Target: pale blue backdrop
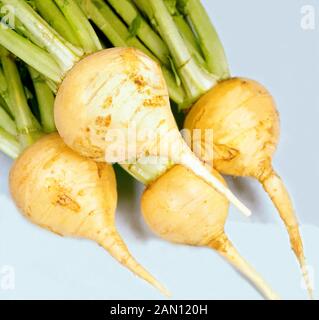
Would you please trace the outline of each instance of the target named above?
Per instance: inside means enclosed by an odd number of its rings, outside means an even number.
[[[233,74],[257,79],[268,87],[276,99],[281,115],[282,133],[280,146],[275,158],[275,166],[285,180],[292,195],[301,220],[306,252],[317,287],[319,286],[319,232],[318,193],[319,167],[318,161],[319,109],[319,2],[315,0],[205,0],[204,4],[214,21],[226,48]],[[120,266],[102,249],[90,242],[59,238],[28,223],[16,210],[8,194],[7,177],[12,162],[1,154],[0,159],[0,284],[3,277],[4,266],[12,266],[15,271],[15,289],[11,291],[0,290],[0,299],[52,299],[131,299],[160,299],[161,295]],[[138,198],[143,189],[119,172],[120,202],[118,212],[118,227],[136,258],[170,289],[175,299],[260,299],[259,294],[227,264],[217,255],[209,250],[172,245],[158,239],[151,234],[140,217]],[[235,209],[231,210],[231,221],[227,226],[228,233],[241,252],[264,276],[284,299],[305,299],[307,294],[302,286],[297,264],[289,247],[286,234],[270,202],[256,182],[239,179],[229,181],[231,186],[254,211],[254,217],[250,220],[243,219]],[[305,5],[313,5],[316,12],[316,29],[306,31],[301,28],[301,8]]]

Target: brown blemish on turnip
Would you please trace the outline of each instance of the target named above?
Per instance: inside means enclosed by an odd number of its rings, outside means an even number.
[[[139,88],[144,88],[147,84],[147,83],[143,77],[142,75],[137,75],[135,74],[131,76],[131,77],[134,82],[138,87]]]
[[[110,107],[113,103],[113,98],[114,97],[111,96],[107,97],[107,98],[102,106],[103,109],[106,109]]]
[[[112,119],[111,115],[109,115],[105,117],[98,116],[100,117],[97,117],[95,123],[97,126],[106,127],[106,128],[109,127],[112,121]]]
[[[79,204],[74,200],[66,194],[58,194],[57,197],[56,204],[69,209],[75,212],[79,212],[81,208]]]
[[[73,148],[80,150],[82,150],[83,154],[85,154],[86,157],[93,160],[101,158],[103,158],[104,154],[103,150],[102,150],[98,147],[91,144],[88,137],[86,137],[85,141],[83,138],[79,137],[77,138],[76,138],[73,144]],[[88,148],[90,151],[89,155],[86,151],[87,151]]]
[[[57,205],[68,209],[74,212],[79,212],[81,209],[80,205],[74,200],[70,194],[71,190],[59,184],[59,182],[54,179],[52,179],[48,187],[48,191],[52,194],[52,198],[51,203],[56,206]]]
[[[143,103],[144,106],[147,107],[152,107],[150,108],[157,107],[161,107],[165,105],[166,101],[165,97],[161,96],[155,96],[149,99],[145,99]]]
[[[99,178],[101,179],[102,177],[103,170],[105,169],[105,165],[102,163],[96,163],[97,173]]]

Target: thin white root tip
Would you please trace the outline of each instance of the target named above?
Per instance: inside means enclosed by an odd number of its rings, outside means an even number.
[[[299,258],[301,268],[302,276],[304,280],[307,289],[308,295],[310,300],[314,300],[314,292],[313,294],[314,289],[311,281],[310,278],[308,265],[307,265],[305,257],[302,254],[301,258]]]
[[[171,296],[170,292],[146,270],[138,263],[130,253],[126,245],[116,230],[108,230],[105,236],[101,239],[95,240],[105,249],[119,262],[125,267],[132,271],[134,274],[147,282],[155,288],[159,290],[164,296],[169,297]]]
[[[225,234],[221,234],[220,236],[207,245],[221,254],[229,263],[230,263],[243,275],[247,278],[264,297],[269,300],[281,300],[280,298],[265,281],[243,257],[241,256]]]
[[[159,284],[158,286],[154,286],[167,298],[171,298],[172,296],[171,292],[163,286]]]
[[[243,213],[246,217],[250,217],[252,215],[252,211],[239,200],[229,189],[227,190],[226,188],[226,193],[225,195],[227,199]]]
[[[187,168],[191,170],[199,177],[205,181],[221,194],[225,196],[229,201],[243,213],[246,217],[250,217],[252,213],[250,209],[249,209],[233,194],[229,188],[228,188],[220,181],[213,175],[211,173],[204,165],[189,149],[183,153],[179,161],[179,163],[183,165]]]
[[[303,247],[303,243],[299,228],[298,220],[290,197],[288,192],[282,180],[279,176],[272,168],[268,169],[268,175],[262,179],[259,179],[268,195],[269,195],[272,201],[277,209],[279,214],[285,225],[289,235],[292,250],[293,250],[299,262],[302,272],[303,277],[307,288],[309,296],[312,300],[313,296],[313,290],[311,281],[306,261]]]

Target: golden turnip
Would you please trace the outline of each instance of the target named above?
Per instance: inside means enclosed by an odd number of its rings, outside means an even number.
[[[146,222],[155,233],[162,238],[175,243],[212,248],[218,252],[229,262],[255,285],[266,298],[271,299],[278,299],[278,297],[249,264],[241,257],[225,234],[224,228],[228,214],[229,205],[228,201],[188,169],[178,165],[173,167],[169,171],[147,187],[142,198],[142,211]],[[215,171],[213,171],[214,176],[224,184],[226,183],[221,176]]]
[[[15,162],[10,172],[10,188],[13,199],[23,214],[33,223],[62,236],[85,238],[96,242],[104,248],[118,261],[131,271],[163,292],[167,292],[157,281],[134,260],[117,231],[115,224],[115,214],[117,199],[116,180],[112,166],[102,163],[96,163],[77,154],[66,146],[58,134],[51,134],[41,139],[26,150]]]
[[[202,130],[213,129],[214,139],[213,144],[210,145],[203,141],[201,145],[207,148],[214,148],[214,158],[213,165],[216,170],[225,175],[252,177],[256,179],[261,183],[276,207],[288,231],[292,248],[298,259],[303,271],[310,295],[312,291],[307,271],[305,258],[297,218],[289,195],[282,181],[273,169],[272,158],[278,144],[280,128],[279,115],[274,100],[268,91],[260,84],[251,80],[235,78],[221,82],[200,99],[192,108],[187,116],[185,123],[185,128],[191,130],[198,129]]]

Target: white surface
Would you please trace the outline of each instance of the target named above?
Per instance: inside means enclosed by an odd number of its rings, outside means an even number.
[[[319,3],[314,0],[267,0],[262,1],[248,0],[206,0],[205,3],[223,40],[234,75],[241,75],[257,79],[266,85],[276,98],[282,121],[282,138],[275,160],[275,166],[285,180],[294,200],[303,224],[302,230],[308,259],[313,271],[319,270],[319,216],[317,210],[319,167],[318,160],[318,133],[319,99],[318,88],[319,68],[319,30],[303,31],[300,27],[300,11],[303,4],[314,4],[317,11],[316,20],[319,25]],[[156,291],[121,267],[102,249],[91,242],[60,238],[30,224],[16,210],[8,194],[7,179],[11,161],[0,155],[0,299],[22,298],[59,299],[116,299],[155,299],[162,298]],[[148,231],[139,214],[139,198],[142,188],[119,173],[120,204],[118,210],[118,227],[135,257],[170,289],[175,299],[259,299],[260,295],[220,257],[207,249],[191,248],[169,244],[156,238]],[[255,213],[250,222],[241,217],[235,209],[231,210],[231,222],[227,226],[227,232],[240,251],[270,283],[284,299],[303,299],[307,296],[302,286],[297,264],[289,246],[285,230],[279,220],[273,207],[256,182],[239,179],[230,182],[230,186]],[[15,289],[11,291],[1,290],[2,268],[7,265],[15,269]]]

